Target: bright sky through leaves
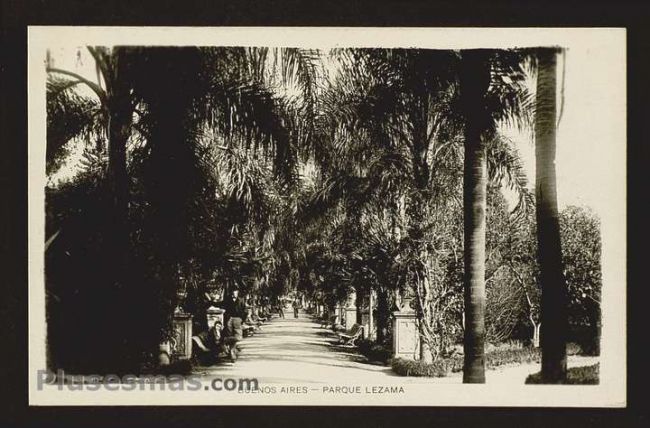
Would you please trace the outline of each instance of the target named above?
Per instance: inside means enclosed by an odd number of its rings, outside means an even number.
[[[558,59],[558,113],[563,110],[557,134],[557,156],[558,200],[560,209],[567,205],[578,205],[589,206],[599,213],[608,208],[608,201],[604,196],[612,191],[607,178],[608,174],[600,174],[609,167],[610,154],[614,156],[618,143],[608,120],[618,114],[616,105],[607,101],[616,97],[616,86],[607,84],[608,70],[596,67],[589,68],[591,56],[598,53],[590,49],[578,50],[567,50],[565,56]],[[92,81],[97,80],[94,62],[85,47],[71,47],[52,50],[51,55],[55,67],[73,71]],[[534,148],[532,130],[519,131],[511,128],[502,127],[501,131],[515,142],[525,165],[531,188],[534,184]],[[55,182],[60,179],[65,179],[74,174],[80,152],[78,150],[61,169],[51,178]],[[79,84],[78,89],[85,94],[92,96],[91,91]],[[529,82],[533,91],[535,84],[532,76]],[[506,193],[508,200],[513,201],[515,197]]]

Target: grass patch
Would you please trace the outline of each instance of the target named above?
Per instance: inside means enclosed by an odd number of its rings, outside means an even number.
[[[461,353],[454,356],[440,359],[431,363],[426,363],[419,361],[415,361],[398,358],[391,360],[391,367],[396,374],[403,376],[432,377],[444,377],[449,375],[449,374],[462,371],[464,362],[464,357]],[[486,369],[494,369],[502,366],[511,365],[520,365],[541,362],[541,348],[513,347],[505,347],[503,348],[495,348],[485,354],[485,361]],[[580,353],[580,348],[569,343],[567,350],[567,355],[576,355]]]
[[[571,368],[567,372],[567,380],[561,384],[582,385],[595,385],[599,384],[599,363],[595,364],[595,365]],[[528,376],[525,382],[527,384],[544,384],[540,373],[536,373]]]

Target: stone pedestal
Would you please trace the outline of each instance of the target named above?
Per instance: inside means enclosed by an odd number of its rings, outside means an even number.
[[[370,320],[369,311],[368,309],[364,309],[362,312],[362,321],[361,323],[363,327],[363,338],[365,339],[369,339],[372,333],[371,332]]]
[[[356,315],[357,311],[356,307],[347,307],[344,309],[345,313],[345,322],[344,326],[346,330],[350,330],[355,323],[356,325]]]
[[[344,312],[344,326],[346,330],[350,330],[355,323],[356,325],[357,317],[356,296],[356,292],[352,291],[348,296],[345,303]]]
[[[364,327],[363,336],[366,339],[374,340],[376,337],[376,328],[373,311],[374,311],[376,298],[374,290],[371,290],[364,299],[363,306],[361,313],[361,323]]]
[[[192,315],[180,312],[174,314],[173,323],[173,335],[171,341],[171,349],[173,358],[181,360],[189,359],[192,354]]]
[[[393,356],[396,357],[414,360],[419,359],[419,335],[416,314],[406,303],[400,311],[393,312]]]
[[[224,320],[224,316],[225,310],[215,307],[211,307],[207,309],[207,319],[208,329],[212,328],[217,321],[223,326]]]
[[[334,324],[341,324],[342,326],[344,314],[343,312],[343,308],[341,305],[337,305],[334,310],[335,320],[334,319]]]

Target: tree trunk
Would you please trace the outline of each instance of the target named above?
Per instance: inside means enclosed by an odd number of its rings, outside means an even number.
[[[105,77],[107,89],[108,131],[108,165],[106,173],[106,183],[109,200],[108,214],[106,226],[106,258],[109,266],[107,282],[109,287],[102,299],[104,308],[99,315],[101,328],[97,332],[101,339],[105,351],[97,351],[105,354],[109,365],[118,370],[136,370],[139,363],[137,352],[133,347],[131,335],[133,324],[138,319],[137,308],[133,306],[130,289],[127,285],[130,240],[128,222],[129,180],[127,169],[126,145],[131,133],[132,117],[133,111],[128,82],[124,81],[123,70],[125,66],[122,48],[115,48],[110,57],[111,68]],[[120,316],[116,317],[114,311],[115,307],[120,307]]]
[[[107,105],[109,113],[108,136],[108,158],[107,179],[113,207],[112,220],[119,226],[126,225],[128,214],[128,183],[126,149],[126,145],[131,132],[133,109],[130,97],[130,88],[128,82],[124,81],[125,65],[123,48],[116,47],[109,60],[112,65],[111,73],[105,77],[107,81]]]
[[[383,288],[379,288],[377,294],[377,342],[381,344],[385,342],[387,334],[389,330],[390,316],[390,298],[389,291]]]
[[[112,235],[116,248],[113,248],[116,257],[113,261],[116,267],[116,283],[121,284],[123,280],[119,275],[123,272],[128,241],[128,230],[127,226],[128,212],[128,179],[126,163],[126,144],[130,134],[131,113],[119,110],[111,110],[109,117],[108,164],[107,173],[107,180],[109,193],[111,200],[112,210],[111,214],[112,230],[108,236]]]
[[[488,118],[485,112],[484,97],[490,83],[490,70],[485,51],[463,52],[463,57],[460,76],[461,106],[464,113],[465,126],[464,195],[464,294],[465,314],[463,383],[485,383],[485,308],[486,302],[485,279],[485,240],[486,226],[485,222],[487,187],[486,154],[483,139],[484,134],[488,127]]]
[[[362,324],[362,313],[363,309],[364,291],[362,290],[358,287],[356,287],[357,291],[356,292],[355,298],[356,314],[356,320],[355,322],[360,325]]]
[[[568,326],[567,315],[567,291],[562,268],[561,248],[557,201],[555,160],[556,148],[556,49],[542,49],[538,55],[539,66],[537,81],[535,132],[536,178],[536,208],[538,243],[538,254],[542,294],[541,303],[541,314],[542,378],[549,383],[558,383],[566,379],[566,338]]]
[[[408,233],[410,237],[422,263],[428,263],[428,253],[426,249],[425,235],[422,218],[427,216],[426,207],[427,190],[429,178],[429,168],[426,161],[427,141],[427,118],[428,112],[424,107],[421,93],[416,108],[412,113],[410,121],[413,125],[412,136],[412,145],[411,149],[414,169],[413,182],[414,191],[411,196],[407,209],[408,219]],[[423,271],[420,279],[413,279],[412,292],[417,296],[420,292],[420,285],[417,281],[422,281],[422,287],[425,288],[424,299],[414,298],[418,322],[419,338],[419,360],[429,364],[432,360],[429,344],[426,339],[426,323],[424,319],[428,303],[428,281]]]
[[[424,363],[428,364],[432,363],[433,359],[433,358],[429,344],[426,341],[422,335],[420,335],[420,360]]]
[[[371,289],[369,292],[368,301],[368,327],[367,338],[371,340],[375,340],[374,333],[374,317],[373,313],[374,303],[374,290]]]
[[[540,332],[541,324],[538,324],[531,320],[531,321],[533,328],[533,335],[532,340],[533,346],[534,348],[538,348],[540,344]]]

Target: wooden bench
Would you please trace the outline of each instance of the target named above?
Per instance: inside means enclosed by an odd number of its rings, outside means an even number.
[[[363,326],[355,323],[349,331],[340,333],[336,333],[339,335],[339,340],[341,344],[349,346],[355,346],[358,339],[362,336],[363,330]]]

